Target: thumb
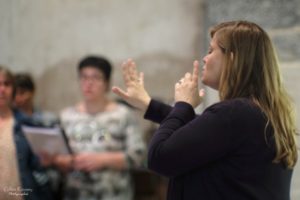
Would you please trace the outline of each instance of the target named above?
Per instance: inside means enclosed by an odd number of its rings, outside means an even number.
[[[114,93],[120,97],[124,99],[127,99],[128,97],[127,93],[118,87],[114,87],[116,86],[112,87],[112,89],[113,93]]]

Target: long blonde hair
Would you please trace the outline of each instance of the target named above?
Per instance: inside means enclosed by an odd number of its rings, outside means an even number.
[[[255,23],[244,21],[232,21],[219,24],[210,30],[211,37],[216,37],[218,44],[223,51],[226,58],[226,62],[222,72],[219,88],[220,99],[224,100],[241,97],[250,98],[260,107],[267,117],[268,121],[266,126],[271,125],[274,131],[274,135],[276,147],[276,155],[273,161],[277,163],[282,162],[289,168],[293,168],[297,161],[296,129],[293,105],[290,98],[285,89],[282,83],[279,68],[278,60],[271,41],[267,33]]]

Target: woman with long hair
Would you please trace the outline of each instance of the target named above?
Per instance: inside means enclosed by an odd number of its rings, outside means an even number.
[[[203,59],[204,64],[201,79],[204,84],[219,91],[220,101],[204,110],[201,115],[196,115],[193,108],[199,105],[204,95],[203,91],[198,89],[199,61],[194,61],[194,69],[192,73],[187,73],[175,86],[175,103],[174,108],[152,99],[144,88],[143,73],[138,73],[134,61],[130,59],[123,63],[123,74],[126,87],[126,91],[114,86],[113,91],[129,103],[145,112],[144,118],[160,123],[160,126],[153,137],[148,151],[148,164],[149,168],[170,178],[168,194],[168,200],[220,199],[283,200],[290,200],[290,187],[293,168],[297,162],[296,129],[292,103],[282,83],[275,51],[268,35],[261,27],[254,23],[246,21],[231,21],[217,24],[210,31],[211,40],[208,53]]]

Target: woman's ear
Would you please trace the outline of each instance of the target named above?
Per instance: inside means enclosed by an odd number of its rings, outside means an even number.
[[[233,52],[230,52],[230,58],[232,62],[234,58],[234,56]]]

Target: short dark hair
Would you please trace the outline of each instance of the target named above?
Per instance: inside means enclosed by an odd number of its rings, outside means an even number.
[[[105,79],[108,83],[110,80],[112,68],[112,66],[111,64],[106,58],[98,56],[88,56],[84,58],[83,58],[80,62],[78,66],[78,72],[80,73],[82,69],[86,68],[87,67],[93,67],[103,72]]]
[[[7,67],[0,65],[0,74],[3,74],[7,80],[11,83],[13,89],[12,98],[14,98],[16,93],[15,77],[14,76],[12,73],[8,68],[9,67]]]
[[[30,74],[26,73],[19,73],[15,74],[15,81],[16,89],[21,89],[33,92],[34,90],[35,92],[35,85],[33,80]]]

